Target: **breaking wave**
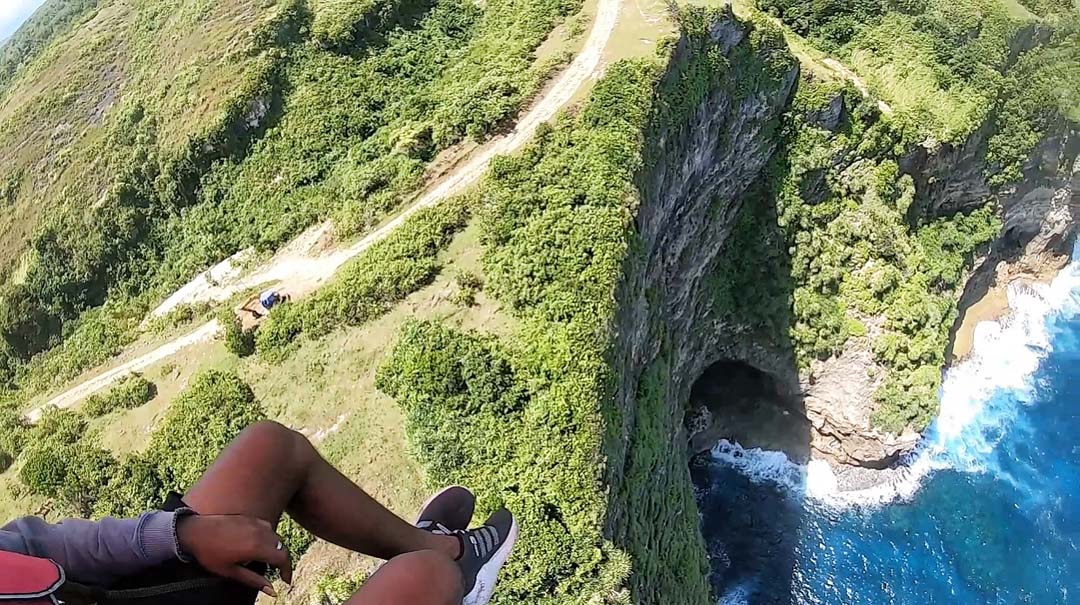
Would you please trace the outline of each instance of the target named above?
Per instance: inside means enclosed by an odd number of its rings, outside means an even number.
[[[926,479],[937,470],[948,469],[972,473],[991,473],[1008,482],[1018,481],[999,465],[993,451],[1008,431],[1028,430],[1021,418],[1021,408],[1029,402],[1039,364],[1051,350],[1050,319],[1080,312],[1080,243],[1071,262],[1050,284],[1012,283],[1007,290],[1010,312],[1000,320],[981,322],[976,328],[971,356],[947,371],[940,391],[940,414],[927,430],[918,447],[895,468],[876,472],[876,480],[869,488],[845,489],[843,476],[838,476],[827,462],[817,460],[805,465],[793,463],[782,452],[748,448],[722,439],[711,451],[713,459],[738,471],[754,483],[778,485],[793,496],[804,497],[829,507],[876,506],[913,499]],[[995,396],[1002,391],[1010,391],[1010,397]]]

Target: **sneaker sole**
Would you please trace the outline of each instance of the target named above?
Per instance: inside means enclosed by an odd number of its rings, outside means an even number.
[[[434,500],[448,491],[457,488],[464,489],[470,493],[472,493],[468,488],[458,485],[451,485],[444,488],[427,499],[420,508],[418,513],[414,521],[413,525],[417,525],[420,521],[423,515],[423,513],[431,504]]]
[[[509,557],[518,537],[518,525],[515,517],[512,523],[510,531],[506,539],[488,563],[482,566],[473,589],[463,600],[464,605],[486,605],[490,600],[494,591],[499,572]]]

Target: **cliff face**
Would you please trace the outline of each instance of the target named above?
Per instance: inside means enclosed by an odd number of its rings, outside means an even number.
[[[888,466],[916,444],[918,433],[889,434],[873,427],[871,416],[887,372],[872,345],[887,329],[884,313],[857,313],[861,333],[851,334],[840,349],[800,370],[789,334],[791,319],[763,328],[761,316],[777,313],[751,308],[757,298],[725,312],[717,299],[747,285],[747,277],[721,284],[733,267],[756,266],[761,249],[784,260],[788,245],[761,226],[777,228],[777,209],[763,186],[774,181],[783,115],[790,110],[799,71],[780,38],[770,38],[767,23],[740,23],[728,14],[708,26],[709,44],[724,57],[723,68],[699,99],[679,86],[699,73],[701,51],[680,42],[656,104],[669,110],[656,118],[647,137],[647,166],[637,177],[636,244],[624,266],[612,363],[619,378],[608,418],[606,483],[610,486],[607,534],[634,558],[633,586],[638,603],[708,602],[707,569],[688,468],[689,457],[723,438],[740,438],[744,445],[782,449],[794,458],[821,457],[837,462],[872,467]],[[897,189],[910,182],[909,224],[970,211],[997,200],[1004,226],[991,250],[1025,250],[1021,255],[1057,254],[1067,250],[1076,233],[1076,137],[1071,134],[1045,142],[1033,159],[1024,185],[995,193],[985,180],[985,129],[977,130],[964,145],[917,146],[902,156],[867,158],[854,151],[860,139],[839,131],[858,102],[844,89],[812,108],[795,107],[794,119],[846,141],[820,170],[803,173],[799,194],[812,205],[830,198],[838,187],[850,187],[847,195],[862,194],[856,182],[872,162],[894,162]],[[784,424],[778,435],[761,430],[762,425]],[[779,304],[791,309],[791,289]]]
[[[1080,229],[1080,199],[1077,194],[1080,142],[1074,128],[1064,123],[1041,142],[1027,162],[1023,181],[995,191],[987,181],[986,143],[993,125],[989,121],[960,145],[917,145],[897,160],[900,173],[911,177],[914,187],[914,199],[908,210],[907,223],[914,225],[975,210],[988,205],[995,207],[1002,226],[998,234],[977,253],[973,269],[968,272],[956,297],[957,311],[945,357],[946,363],[952,363],[952,342],[968,308],[992,289],[1019,275],[1044,277],[1064,264]],[[862,317],[867,334],[850,337],[840,352],[825,359],[812,361],[808,370],[803,372],[801,390],[806,415],[812,425],[811,445],[814,455],[839,463],[878,468],[890,465],[915,446],[920,435],[909,429],[900,434],[889,434],[874,427],[875,395],[887,372],[871,350],[884,325],[883,316]],[[858,155],[836,155],[834,169],[841,173],[862,160]],[[820,112],[808,112],[801,120],[833,131],[836,119],[821,120]],[[845,99],[841,92],[824,105],[837,115],[844,113]]]
[[[724,73],[717,75],[701,101],[689,107],[686,119],[656,120],[649,136],[647,167],[637,178],[641,204],[636,218],[637,246],[628,262],[620,290],[615,365],[621,377],[609,419],[607,480],[611,487],[608,530],[614,542],[629,551],[635,562],[634,593],[639,603],[707,603],[706,565],[688,469],[688,433],[682,421],[693,383],[706,368],[720,359],[744,360],[771,373],[790,391],[798,385],[790,351],[777,350],[737,336],[740,328],[715,319],[704,281],[732,230],[746,190],[757,180],[777,148],[777,126],[799,73],[777,33],[739,22],[729,14],[710,25],[707,37],[726,59]],[[685,39],[675,53],[671,69],[660,90],[671,90],[700,68],[701,53],[686,47]],[[675,106],[683,96],[676,91],[660,101]],[[748,88],[744,70],[752,70],[756,78]]]
[[[1060,269],[1067,261],[1080,230],[1080,132],[1063,123],[1053,134],[1042,141],[1025,166],[1023,181],[1000,192],[998,198],[1003,219],[1001,232],[988,248],[971,273],[959,302],[959,315],[954,325],[948,358],[952,361],[956,333],[963,324],[966,310],[983,298],[991,289],[1004,287],[1013,279],[1019,277],[1046,278],[1050,272]],[[937,211],[944,212],[956,211],[950,205],[940,205]]]

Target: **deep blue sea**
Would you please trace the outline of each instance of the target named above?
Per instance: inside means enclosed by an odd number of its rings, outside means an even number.
[[[973,355],[948,371],[941,393],[942,412],[904,468],[876,487],[852,492],[840,492],[830,469],[821,462],[806,467],[790,463],[781,453],[749,450],[724,442],[693,469],[706,537],[713,560],[713,579],[722,603],[882,604],[1080,604],[1080,262],[1075,261],[1050,285],[1011,288],[1009,317],[978,325]]]

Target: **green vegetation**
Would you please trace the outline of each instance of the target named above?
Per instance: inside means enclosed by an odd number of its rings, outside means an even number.
[[[264,418],[265,414],[248,386],[237,375],[214,371],[199,375],[192,383],[170,406],[161,426],[154,434],[146,451],[146,458],[156,465],[157,473],[166,489],[181,492],[194,483],[222,449],[246,426]]]
[[[57,211],[27,239],[31,247],[0,255],[0,276],[14,276],[15,258],[26,258],[24,271],[0,286],[0,385],[41,388],[26,361],[75,337],[86,339],[56,362],[66,376],[98,363],[134,337],[128,320],[140,318],[160,295],[203,268],[246,246],[272,250],[314,222],[333,217],[344,235],[363,231],[404,200],[420,183],[425,166],[440,151],[465,138],[482,139],[495,131],[536,91],[557,63],[534,64],[533,52],[557,23],[580,7],[580,2],[548,0],[497,0],[480,7],[466,0],[443,0],[431,3],[319,3],[313,17],[295,0],[232,0],[207,6],[193,0],[105,4],[78,34],[110,24],[121,32],[100,35],[99,62],[125,63],[125,94],[76,142],[58,173],[61,184],[78,183],[80,187],[48,188],[45,205]],[[40,122],[52,119],[41,100],[26,97],[23,91],[68,60],[96,73],[74,49],[56,44],[14,82],[4,105],[20,128],[44,130]],[[37,148],[21,153],[11,172],[0,171],[5,190],[22,192],[4,219],[24,225],[30,216],[25,194],[40,187],[21,168],[52,152]],[[238,49],[215,38],[238,22],[254,23],[252,33]],[[84,330],[82,323],[95,321],[90,311],[107,302],[111,330]],[[160,46],[162,40],[187,39],[194,31],[190,56],[177,57]],[[338,33],[330,45],[307,39],[321,31],[363,32],[363,41]],[[214,54],[228,52],[228,75],[217,73]],[[0,161],[20,138],[0,139]],[[89,82],[71,81],[70,88],[98,91]],[[179,64],[189,71],[173,79],[166,75]],[[121,39],[139,53],[115,48]],[[161,90],[172,79],[178,89]]]
[[[916,145],[962,144],[979,128],[990,127],[984,152],[990,185],[1000,187],[1021,178],[1021,169],[1038,143],[1054,129],[1078,120],[1076,15],[1065,8],[1034,11],[1054,18],[1039,25],[1051,33],[1044,38],[1032,34],[1034,15],[996,0],[818,3],[760,0],[758,6],[851,67],[891,108],[879,109],[839,72],[837,81],[805,76],[792,112],[783,128],[784,147],[770,169],[762,199],[752,199],[710,280],[717,310],[764,332],[775,341],[790,338],[801,365],[841,353],[851,337],[873,337],[870,346],[887,373],[876,395],[875,424],[892,431],[925,427],[936,412],[940,372],[964,272],[977,249],[997,233],[999,225],[993,206],[951,216],[920,217],[912,206],[915,196],[914,183],[898,167]],[[832,100],[841,94],[845,101],[843,120],[834,133],[814,126],[810,117],[823,114]],[[793,319],[789,332],[781,320],[789,304]]]
[[[1021,55],[1005,79],[987,154],[991,184],[998,186],[1021,180],[1024,162],[1047,135],[1067,129],[1066,123],[1080,124],[1080,14],[1075,12],[1057,24],[1047,43]]]
[[[172,404],[164,419],[155,429],[145,452],[118,460],[113,454],[98,447],[95,435],[87,432],[88,422],[81,414],[67,410],[47,410],[36,425],[29,426],[18,416],[4,412],[0,417],[4,427],[4,438],[0,445],[0,461],[16,461],[21,482],[31,493],[56,499],[66,513],[82,517],[134,517],[148,510],[159,508],[170,492],[182,493],[196,481],[225,446],[247,426],[264,418],[265,413],[249,387],[234,374],[209,370],[197,376],[190,385]],[[138,375],[124,381],[102,398],[112,404],[111,409],[124,409],[147,397],[153,385]],[[315,538],[287,516],[279,526],[278,533],[295,556],[302,555]]]
[[[99,0],[48,0],[7,40],[0,47],[0,94],[2,94],[19,70],[30,63],[55,39],[70,29],[73,24],[84,17],[90,11],[99,4]]]
[[[873,340],[874,357],[890,371],[877,396],[880,406],[874,420],[882,427],[899,433],[906,425],[924,429],[936,412],[936,394],[963,276],[977,248],[995,236],[1000,226],[992,207],[912,225],[908,222],[909,208],[915,198],[912,177],[900,173],[897,163],[906,147],[894,124],[883,120],[857,92],[805,79],[785,130],[785,148],[770,168],[770,192],[790,256],[792,290],[781,299],[793,301],[793,322],[790,335],[801,365],[840,353],[851,336],[865,336],[867,319],[883,317],[882,333]],[[852,116],[833,134],[805,122],[805,114],[821,109],[834,95],[843,95]],[[765,287],[752,301],[777,295],[776,287]]]
[[[230,308],[225,308],[218,314],[218,320],[222,326],[224,341],[226,349],[239,357],[247,357],[255,352],[255,340],[254,329],[244,329],[240,317]]]
[[[367,579],[367,573],[358,573],[351,575],[332,574],[323,577],[318,580],[309,598],[308,605],[341,605],[357,591]]]
[[[388,23],[402,12],[399,1],[391,0],[365,0],[361,2],[354,2],[346,0],[314,0],[311,4],[313,15],[311,28],[313,40],[322,47],[345,53],[356,50],[358,46],[363,46],[364,38],[385,30]]]
[[[199,375],[171,406],[165,418],[155,430],[145,453],[118,460],[110,453],[98,447],[85,417],[70,410],[46,410],[36,425],[30,426],[4,417],[7,446],[16,451],[20,480],[33,493],[57,499],[69,513],[81,516],[131,516],[158,507],[170,491],[183,491],[193,483],[222,449],[246,426],[263,418],[264,414],[250,389],[236,375],[212,371]],[[103,398],[123,407],[145,397],[150,383],[138,376],[127,379]],[[303,545],[303,534],[294,531],[294,542]],[[20,435],[16,447],[11,446],[12,432]]]
[[[1047,36],[1032,35],[1032,15],[992,0],[830,3],[793,3],[786,0],[761,0],[758,5],[852,67],[892,108],[882,109],[839,72],[833,80],[812,72],[804,77],[790,114],[781,130],[783,146],[770,168],[762,191],[749,198],[708,282],[717,312],[782,346],[790,339],[801,367],[841,353],[853,338],[863,339],[884,371],[873,420],[879,427],[898,433],[908,426],[921,431],[936,414],[941,370],[963,278],[977,250],[997,234],[1001,224],[992,203],[962,214],[919,217],[914,182],[899,167],[918,145],[962,144],[979,128],[990,133],[983,148],[990,185],[998,188],[1017,180],[1035,146],[1053,131],[1066,131],[1079,121],[1076,81],[1080,81],[1076,14],[1059,14],[1042,24]],[[830,132],[814,124],[838,96],[845,101],[840,123]]]
[[[22,451],[25,441],[26,434],[29,428],[29,424],[22,413],[21,406],[15,401],[6,401],[0,400],[0,451],[5,459],[13,460]]]
[[[480,276],[468,271],[459,271],[454,278],[454,284],[456,289],[451,296],[451,300],[453,303],[463,307],[470,307],[476,304],[476,296],[483,286],[483,281]]]
[[[36,424],[27,427],[26,437],[24,443],[28,445],[38,445],[53,444],[62,446],[73,445],[80,441],[85,434],[88,424],[86,419],[79,413],[69,410],[64,410],[53,407],[48,407],[42,413]]]
[[[91,418],[97,418],[116,411],[133,409],[147,403],[156,396],[157,390],[154,384],[139,374],[134,374],[125,378],[105,393],[92,395],[84,402],[81,409],[84,414]]]
[[[241,0],[211,4],[174,0],[162,2],[104,3],[91,19],[52,46],[17,76],[0,103],[0,163],[5,177],[22,175],[18,198],[0,215],[7,237],[0,255],[0,328],[3,338],[0,382],[36,389],[54,376],[71,375],[110,356],[134,337],[134,328],[156,295],[145,289],[156,285],[150,277],[151,262],[160,255],[161,221],[192,202],[199,173],[221,155],[244,146],[254,133],[248,130],[249,102],[271,90],[281,58],[273,32],[288,30],[296,12],[285,3]],[[37,372],[24,366],[28,358],[72,339],[80,341],[51,360],[60,372]],[[250,37],[231,45],[237,21],[251,22]],[[47,102],[53,93],[69,101],[57,104]],[[8,272],[15,257],[21,260],[18,273]],[[104,311],[84,314],[109,299]],[[60,128],[52,139],[36,135]]]
[[[392,305],[431,281],[440,268],[435,257],[449,242],[453,235],[464,226],[469,216],[469,198],[461,197],[418,212],[387,237],[377,243],[344,266],[330,282],[304,301],[278,306],[255,334],[255,347],[261,356],[279,360],[289,352],[288,346],[303,333],[316,339],[343,325],[358,325],[385,313]]]
[[[1034,16],[1001,0],[863,0],[856,2],[833,1],[809,3],[786,0],[758,0],[758,7],[781,18],[785,24],[846,64],[865,80],[872,92],[886,100],[896,112],[893,119],[905,145],[927,140],[960,143],[990,118],[1002,120],[1007,131],[1010,121],[1046,123],[1046,115],[1036,116],[1036,112],[1075,112],[1075,92],[1070,106],[1053,102],[1053,83],[1076,91],[1075,60],[1059,60],[1063,54],[1075,53],[1075,43],[1067,44],[1068,33],[1057,32],[1046,50],[1037,41],[1028,48]],[[1015,130],[1000,137],[996,162],[1003,175],[996,181],[999,186],[1020,176],[1010,168],[1024,161],[1036,143]],[[1055,16],[1049,25],[1056,29],[1075,30],[1076,14],[1068,3],[1045,2],[1035,13]],[[1024,90],[1030,81],[1037,90]],[[1060,57],[1046,61],[1055,53]]]
[[[649,115],[652,88],[659,74],[655,62],[638,61],[613,64],[580,113],[543,132],[521,155],[497,159],[482,190],[487,287],[513,306],[527,324],[513,350],[490,338],[461,333],[437,323],[409,323],[378,377],[379,388],[395,397],[406,412],[408,434],[415,452],[439,481],[484,485],[480,506],[487,511],[503,503],[515,511],[522,529],[516,556],[508,563],[496,601],[541,603],[605,601],[606,595],[616,594],[630,568],[624,554],[603,540],[604,501],[596,461],[603,444],[600,411],[609,373],[604,357],[608,344],[603,327],[614,314],[613,292],[627,244],[628,206],[635,199],[631,179],[640,161],[641,132]]]
[[[410,322],[378,375],[379,388],[396,398],[406,413],[406,428],[414,454],[438,480],[483,485],[481,508],[508,505],[521,520],[522,536],[495,598],[501,603],[587,603],[632,602],[625,584],[633,568],[641,601],[706,602],[704,557],[683,457],[672,452],[667,438],[679,421],[667,406],[664,390],[667,369],[660,360],[651,374],[640,377],[636,424],[624,440],[622,413],[612,401],[619,371],[609,360],[618,355],[613,327],[617,310],[615,291],[634,256],[633,215],[640,197],[635,180],[646,165],[646,133],[680,128],[707,93],[724,86],[740,95],[774,90],[793,65],[775,28],[756,25],[730,57],[755,57],[755,63],[737,68],[710,43],[708,23],[718,15],[693,8],[680,13],[683,43],[662,45],[661,61],[635,60],[612,64],[577,115],[563,117],[517,156],[496,159],[480,191],[485,291],[507,304],[523,323],[511,339],[461,332],[437,322]],[[603,528],[609,514],[618,516],[617,543],[606,542]],[[607,456],[614,470],[597,466]]]
[[[711,293],[714,312],[735,324],[745,326],[752,330],[755,338],[769,344],[776,350],[787,349],[788,329],[791,324],[793,287],[786,238],[777,226],[776,210],[764,186],[759,185],[747,196],[736,218],[732,232],[718,256],[717,266],[710,271],[706,279],[706,287]]]

